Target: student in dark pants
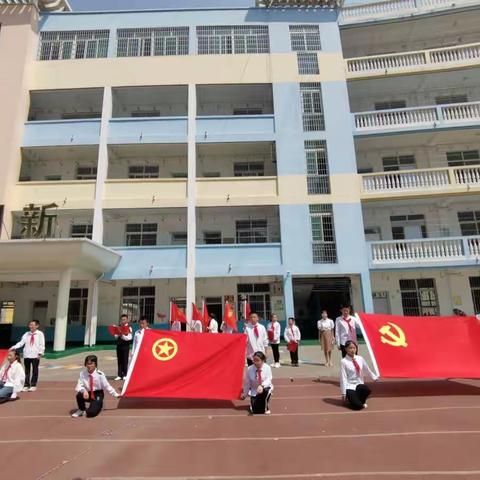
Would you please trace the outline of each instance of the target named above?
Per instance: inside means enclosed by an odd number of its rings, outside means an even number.
[[[120,318],[120,327],[124,328],[128,327],[128,333],[120,335],[114,335],[117,340],[117,344],[116,348],[118,369],[117,376],[114,380],[125,380],[127,375],[130,345],[132,341],[132,330],[128,323],[128,316],[124,313]]]
[[[298,351],[299,347],[299,343],[301,339],[301,334],[299,328],[295,324],[295,320],[292,316],[288,319],[288,323],[285,329],[284,336],[285,340],[287,343],[287,348],[290,352],[291,364],[292,366],[297,367],[299,366],[299,358],[298,360],[299,353]]]

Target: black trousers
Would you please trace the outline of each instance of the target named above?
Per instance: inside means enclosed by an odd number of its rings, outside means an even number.
[[[354,410],[359,410],[363,409],[363,405],[365,404],[367,399],[371,394],[370,388],[363,384],[358,384],[355,390],[349,389],[346,390],[346,397],[350,406]]]
[[[117,356],[118,376],[122,378],[126,377],[128,369],[129,349],[129,343],[125,343],[117,344],[116,350]]]
[[[292,365],[298,365],[298,352],[299,348],[297,347],[298,348],[294,351],[290,351],[290,356]]]
[[[102,390],[95,390],[94,393],[94,399],[85,400],[83,396],[83,392],[77,393],[76,397],[78,408],[83,411],[86,411],[86,416],[91,418],[97,416],[101,411],[103,407],[104,393]],[[86,407],[86,403],[90,403],[87,409]]]
[[[268,403],[270,399],[271,393],[271,388],[265,388],[262,393],[251,397],[251,413],[256,414],[265,414],[268,409]]]
[[[346,349],[344,345],[340,345],[341,352],[342,356],[342,358],[346,357],[347,354]]]
[[[24,387],[33,387],[37,385],[39,374],[39,366],[40,358],[24,358],[25,372],[25,380]]]
[[[271,347],[275,363],[279,363],[280,358],[279,351],[279,344],[273,344],[272,342]]]

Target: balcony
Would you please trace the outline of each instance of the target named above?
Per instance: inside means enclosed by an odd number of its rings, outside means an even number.
[[[347,78],[351,79],[369,77],[383,77],[387,75],[396,75],[404,73],[413,73],[450,68],[468,67],[480,64],[480,43],[472,43],[472,44],[410,52],[382,55],[377,55],[346,59]]]
[[[457,237],[405,240],[400,240],[373,242],[369,242],[370,250],[370,267],[375,269],[390,268],[408,268],[421,266],[468,265],[477,265],[480,258],[480,236],[474,236],[470,237]]]
[[[416,196],[437,194],[466,193],[471,193],[473,188],[480,188],[480,166],[467,166],[462,167],[410,170],[378,173],[366,174],[362,175],[362,199],[367,200],[389,198],[402,198]]]

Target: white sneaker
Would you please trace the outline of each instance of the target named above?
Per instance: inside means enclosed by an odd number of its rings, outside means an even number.
[[[29,391],[29,387],[24,387],[23,386],[22,391],[25,392]]]
[[[276,368],[276,363],[272,363],[271,365],[270,363],[270,366]]]
[[[275,369],[276,368],[280,368],[281,367],[280,362],[279,364],[278,362],[274,364]]]
[[[85,415],[85,411],[83,411],[79,409],[78,409],[73,413],[72,412],[71,417],[76,418],[81,417]]]
[[[265,414],[268,415],[272,414],[271,413],[271,411],[270,410],[266,410]]]
[[[119,376],[117,376],[117,378],[116,376],[114,380],[116,381],[121,380],[123,379]]]
[[[123,377],[122,380],[125,381],[126,379],[126,377]]]
[[[367,409],[368,407],[367,403],[366,402],[363,406],[364,409]]]
[[[28,389],[29,392],[33,392],[37,390],[37,387],[35,386],[33,386]]]

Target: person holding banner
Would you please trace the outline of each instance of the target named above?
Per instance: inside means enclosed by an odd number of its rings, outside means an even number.
[[[299,348],[299,343],[301,339],[301,334],[299,328],[295,324],[295,320],[292,316],[288,320],[288,324],[285,329],[284,336],[285,340],[287,343],[287,348],[290,353],[291,363],[292,366],[297,367],[299,366],[298,352]]]
[[[139,321],[139,328],[135,333],[133,340],[132,351],[132,356],[134,355],[136,350],[139,346],[141,337],[144,331],[149,329],[149,325],[148,320],[145,316],[142,316]]]
[[[255,353],[262,352],[265,356],[266,349],[268,346],[268,339],[267,332],[264,326],[259,323],[259,318],[257,312],[251,312],[248,323],[245,326],[245,333],[247,336],[247,362],[248,366],[253,365],[253,359]]]
[[[10,399],[16,399],[18,393],[22,391],[25,380],[25,373],[22,365],[20,361],[20,354],[16,351],[8,351],[7,361],[0,370],[0,403],[4,403]]]
[[[367,399],[371,394],[370,388],[364,384],[364,376],[368,376],[375,382],[379,377],[371,371],[366,361],[361,356],[357,355],[358,347],[355,342],[348,340],[345,345],[346,355],[341,362],[340,385],[343,401],[354,410],[359,410],[367,408]]]
[[[117,341],[116,351],[117,355],[117,365],[118,369],[117,376],[114,380],[125,380],[127,374],[128,368],[128,362],[129,356],[130,344],[132,340],[132,330],[128,322],[128,317],[126,314],[122,314],[120,318],[120,327],[123,333],[114,335]]]
[[[253,354],[253,364],[248,367],[244,381],[243,392],[240,399],[244,400],[248,396],[250,396],[251,402],[249,414],[253,415],[258,414],[270,414],[269,405],[269,400],[273,391],[272,376],[272,372],[270,367],[266,362],[266,358],[264,352],[258,351]]]
[[[334,322],[328,317],[328,313],[326,310],[322,310],[321,319],[317,323],[317,327],[319,331],[319,338],[322,350],[323,350],[325,358],[325,367],[333,366],[331,358],[332,352],[332,348],[335,342],[335,339],[333,333],[335,326]]]
[[[357,342],[357,336],[356,332],[357,322],[355,317],[351,316],[351,307],[347,305],[341,307],[341,316],[336,319],[335,326],[335,336],[338,349],[342,351],[342,358],[346,357],[346,351],[345,346],[347,341]]]
[[[267,331],[269,343],[273,353],[274,361],[271,366],[275,368],[280,368],[280,361],[279,349],[281,333],[281,327],[276,314],[271,314],[271,320],[267,327]]]

